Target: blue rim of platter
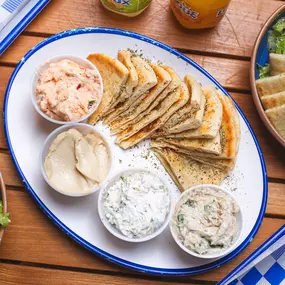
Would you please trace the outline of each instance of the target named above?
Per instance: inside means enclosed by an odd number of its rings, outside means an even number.
[[[42,0],[37,3],[36,3],[33,8],[29,11],[21,21],[19,21],[6,37],[2,40],[0,47],[0,55],[4,52],[17,37],[28,25],[45,7],[51,0]]]
[[[255,236],[262,222],[266,207],[267,201],[268,188],[267,173],[263,155],[255,134],[245,116],[234,100],[234,103],[239,113],[242,117],[250,131],[258,152],[262,169],[263,177],[263,197],[259,214],[256,222],[253,228],[247,237],[236,249],[226,256],[208,264],[192,268],[174,269],[151,267],[138,264],[119,258],[104,251],[88,242],[75,233],[59,220],[45,205],[39,198],[27,181],[18,163],[11,144],[7,122],[7,110],[9,95],[14,79],[21,68],[32,55],[45,46],[57,40],[76,35],[93,33],[94,34],[100,33],[124,36],[134,38],[151,44],[161,48],[180,58],[197,69],[215,84],[225,95],[230,96],[227,92],[212,76],[196,63],[178,51],[158,41],[142,35],[132,32],[113,28],[95,27],[83,28],[65,31],[50,37],[39,43],[27,53],[17,65],[9,80],[5,95],[3,111],[4,130],[8,147],[17,171],[21,178],[26,188],[38,205],[51,220],[65,233],[82,246],[111,262],[133,270],[150,274],[174,276],[179,276],[203,273],[204,272],[217,268],[235,258],[241,251],[245,249]]]
[[[251,254],[243,261],[232,271],[225,277],[219,282],[218,281],[217,285],[221,285],[225,284],[234,277],[238,275],[238,273],[242,270],[258,257],[271,246],[281,238],[285,235],[285,225],[283,225],[268,239],[262,244]]]

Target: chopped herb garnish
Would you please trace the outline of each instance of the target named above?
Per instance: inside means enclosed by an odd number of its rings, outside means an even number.
[[[177,217],[178,223],[183,223],[184,221],[184,215],[183,214],[179,214]]]
[[[123,182],[126,182],[126,177],[122,175],[120,178],[121,178]]]
[[[262,66],[258,64],[257,67],[258,65],[259,74],[259,78],[265,78],[270,76],[270,68],[269,64],[267,64],[264,66]]]
[[[120,158],[119,161],[120,165],[122,162],[122,160]]]
[[[188,205],[190,207],[195,207],[195,203],[196,203],[194,200],[188,199],[184,204]]]

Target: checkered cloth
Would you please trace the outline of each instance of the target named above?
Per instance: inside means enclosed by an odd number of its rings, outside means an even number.
[[[254,284],[263,285],[276,285],[285,284],[285,244],[278,249],[258,263],[248,271],[240,276],[236,279],[229,283],[228,285],[256,285]]]
[[[239,271],[226,283],[222,282],[218,284],[235,285],[285,285],[285,228],[278,231],[281,232],[282,236],[266,249],[266,243],[262,245],[260,250],[262,253],[258,255],[248,264]]]
[[[0,31],[12,20],[15,15],[31,0],[0,0]]]

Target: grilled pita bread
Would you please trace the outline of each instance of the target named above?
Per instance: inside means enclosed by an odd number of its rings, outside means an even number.
[[[206,153],[217,155],[221,154],[220,134],[218,133],[216,137],[212,139],[180,139],[162,138],[164,137],[159,138],[155,141],[154,142],[160,144],[157,146],[164,147],[170,147],[176,150],[180,148],[185,150],[188,151],[192,151]]]
[[[265,112],[271,122],[277,131],[284,140],[285,138],[285,105],[283,105],[271,109],[267,109]]]
[[[97,123],[101,118],[104,113],[107,112],[112,103],[114,99],[118,97],[122,91],[129,76],[129,72],[127,68],[118,60],[106,55],[102,54],[91,54],[86,58],[90,61],[96,66],[101,75],[104,87],[104,91],[103,96],[101,102],[99,106],[93,114],[89,117],[88,123],[93,125]]]
[[[156,85],[157,83],[157,79],[154,71],[148,63],[143,59],[137,56],[132,56],[131,60],[137,72],[139,81],[138,84],[133,93],[127,100],[120,104],[116,106],[115,110],[112,113],[108,114],[104,120],[104,124],[108,124],[114,121],[120,114],[126,110],[137,100],[141,100],[147,96],[150,89]]]
[[[158,82],[150,91],[146,97],[142,100],[138,100],[127,110],[119,115],[116,120],[112,122],[110,126],[111,130],[111,135],[118,133],[125,129],[125,124],[134,119],[151,105],[151,104],[156,98],[171,82],[171,78],[168,72],[164,69],[158,66],[151,65],[156,75]]]
[[[261,97],[261,100],[263,105],[265,109],[269,109],[283,105],[285,105],[285,91],[282,92],[270,95],[268,95]]]
[[[122,131],[137,123],[138,122],[147,115],[155,108],[170,94],[175,90],[181,85],[181,80],[180,78],[171,67],[162,66],[160,67],[164,69],[170,74],[171,78],[171,81],[169,85],[160,93],[147,109],[140,113],[137,117],[132,120],[128,122],[123,126],[121,126],[121,131]]]
[[[269,57],[270,63],[270,67],[271,75],[277,75],[283,73],[285,73],[285,55],[283,54],[276,54],[270,53]]]
[[[190,129],[198,128],[202,124],[202,120],[204,112],[205,101],[205,97],[202,91],[201,85],[197,81],[195,78],[190,75],[185,75],[184,81],[189,91],[190,99],[184,107],[179,110],[168,120],[164,126],[154,134],[154,137],[158,137],[162,135],[167,135],[169,134],[181,132],[185,130]]]
[[[220,128],[222,119],[223,111],[222,105],[217,95],[217,91],[213,87],[209,86],[204,88],[204,92],[206,100],[205,110],[202,125],[197,129],[184,131],[180,133],[167,135],[167,137],[176,138],[215,138]]]
[[[167,112],[167,111],[174,103],[180,99],[181,95],[181,86],[172,93],[167,96],[162,102],[147,115],[140,120],[140,121],[126,129],[118,135],[116,139],[116,143],[118,143],[129,138],[142,129],[160,117]],[[189,99],[189,94],[188,97]]]
[[[168,110],[156,119],[136,133],[127,139],[120,142],[119,145],[121,148],[126,149],[138,143],[142,140],[149,137],[152,133],[163,125],[174,113],[185,105],[189,99],[189,93],[187,88],[184,83],[178,88],[177,92],[179,95],[178,100],[169,107]],[[175,96],[171,93],[171,97]],[[164,101],[168,99],[167,97]]]
[[[158,148],[152,147],[152,149],[165,168],[176,184],[179,189],[182,192],[194,186],[202,184],[215,184],[219,185],[224,179],[227,175],[228,172],[196,161],[184,155],[167,148]]]
[[[138,84],[138,75],[136,70],[131,60],[132,54],[128,51],[119,51],[118,54],[118,60],[127,68],[129,72],[129,76],[124,89],[118,97],[114,99],[108,111],[105,115],[110,113],[114,111],[114,107],[121,102],[123,102],[131,96],[134,90],[134,89]]]
[[[281,92],[285,90],[285,74],[281,74],[257,80],[256,81],[256,86],[260,97],[267,96],[265,95],[270,95]]]

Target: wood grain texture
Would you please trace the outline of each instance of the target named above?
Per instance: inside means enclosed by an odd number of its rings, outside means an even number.
[[[114,285],[119,285],[123,284],[134,285],[140,284],[141,285],[161,285],[166,283],[162,282],[167,280],[167,278],[157,277],[156,280],[138,279],[134,277],[130,278],[115,276],[105,275],[90,273],[84,273],[65,270],[50,269],[27,266],[4,264],[0,264],[0,276],[1,284],[6,285],[48,285],[60,285],[64,284],[73,285],[103,284]],[[171,282],[172,285],[177,285],[182,283]],[[186,283],[190,285],[194,285],[196,283],[188,282]]]
[[[103,8],[99,0],[72,0],[68,1],[62,0],[53,1],[45,8],[40,17],[36,18],[27,28],[28,32],[53,34],[68,29],[83,27],[103,26],[124,29],[144,34],[174,47],[191,50],[223,54],[228,54],[237,56],[250,57],[253,44],[261,27],[269,16],[279,7],[283,4],[282,1],[250,0],[232,0],[229,6],[226,16],[216,28],[210,29],[193,31],[182,28],[177,22],[170,9],[168,0],[154,0],[149,8],[139,16],[134,18],[127,18],[110,12]]]
[[[6,230],[4,238],[0,250],[0,259],[11,260],[19,260],[23,261],[81,268],[95,269],[104,271],[131,272],[109,263],[84,249],[69,238],[56,227],[52,223],[41,211],[35,204],[26,192],[10,190],[8,190],[9,211],[11,212],[12,223]],[[196,276],[190,278],[213,281],[218,281],[235,267],[259,245],[281,226],[284,224],[284,220],[278,219],[265,218],[261,227],[257,235],[253,241],[241,255],[228,264],[212,272],[205,274]],[[271,200],[271,196],[269,196],[269,201]]]

